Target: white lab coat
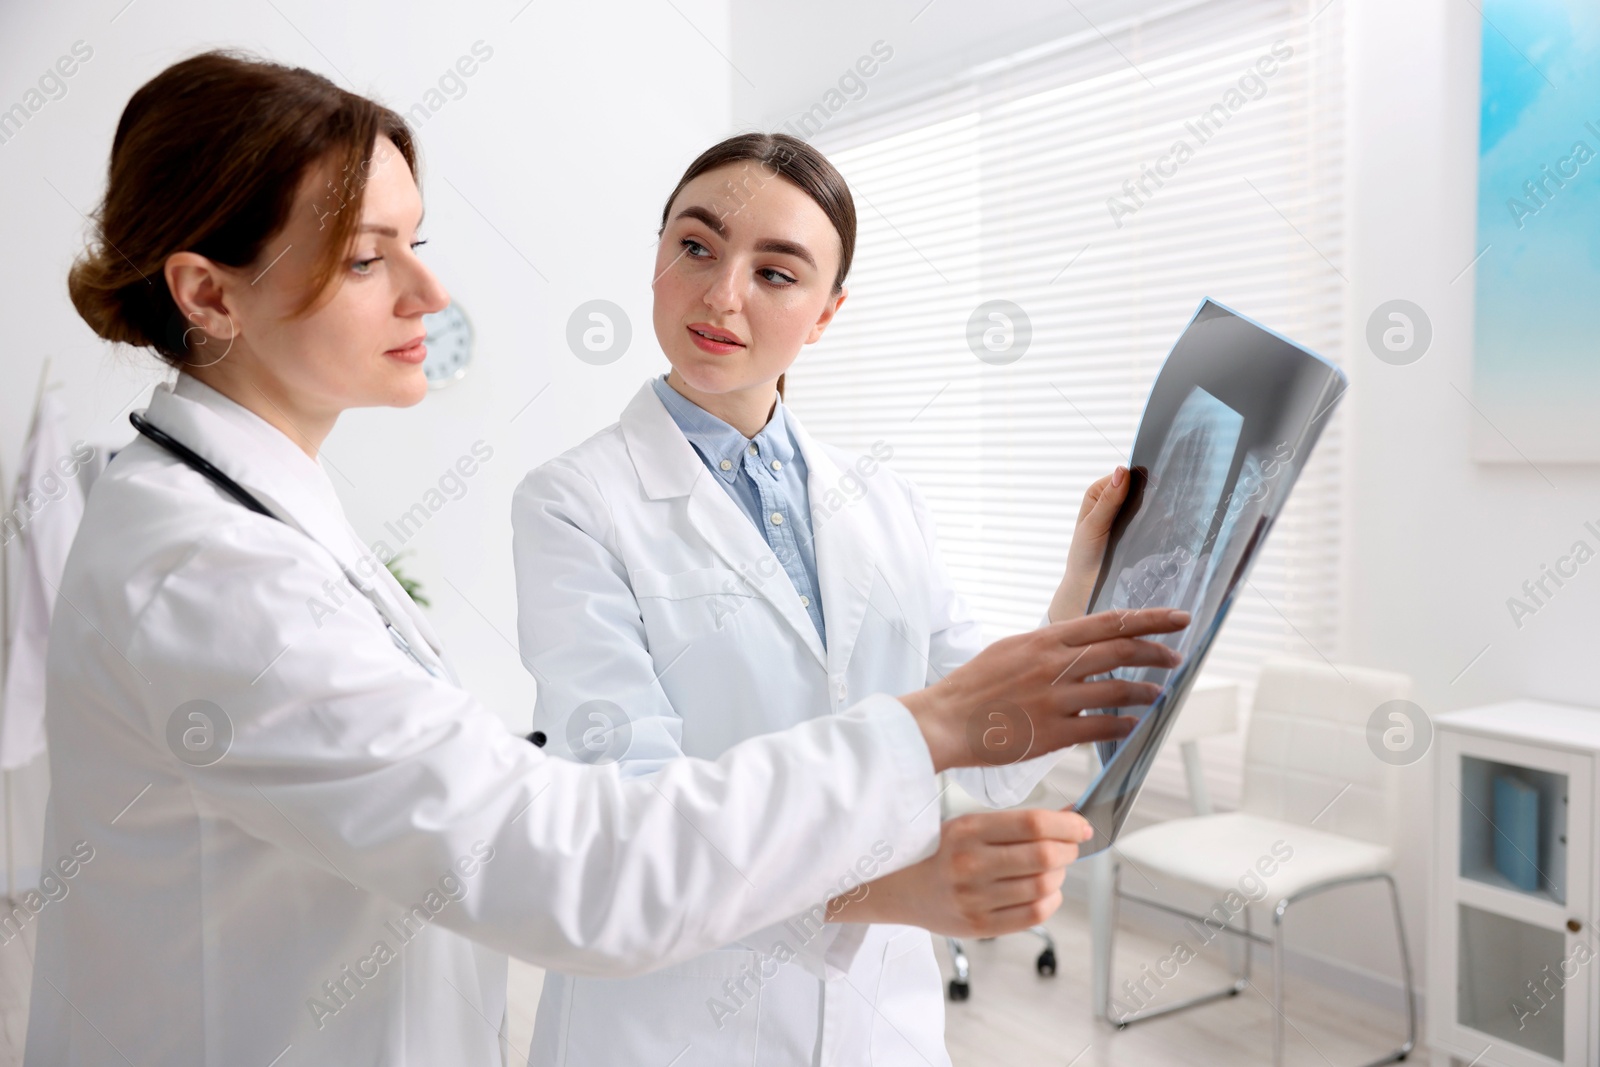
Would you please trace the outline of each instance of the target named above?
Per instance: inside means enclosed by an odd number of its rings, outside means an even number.
[[[909,863],[936,845],[935,776],[915,722],[897,700],[868,694],[849,715],[744,746],[716,763],[682,760],[648,783],[546,757],[455,685],[427,623],[382,566],[371,577],[376,596],[419,655],[447,677],[433,677],[396,647],[371,602],[348,586],[336,560],[362,575],[361,549],[320,466],[263,421],[187,376],[155,394],[147,414],[302,529],[253,514],[143,438],[118,455],[94,488],[65,575],[50,641],[47,722],[52,779],[44,862],[65,889],[19,920],[39,923],[27,1065],[473,1065],[503,1063],[507,954],[581,974],[623,976],[682,961],[796,912],[831,892],[830,876],[885,839]],[[176,758],[193,700],[211,701],[231,721],[232,747],[210,767]]]
[[[932,522],[915,486],[888,468],[818,443],[787,413],[805,460],[827,640],[826,651],[791,582],[754,524],[713,478],[647,382],[614,425],[528,475],[514,497],[513,527],[522,656],[539,681],[534,725],[548,736],[546,751],[571,757],[573,745],[599,699],[623,706],[631,717],[624,773],[649,773],[681,753],[713,759],[741,741],[841,712],[862,692],[911,692],[939,679],[982,649],[979,627],[953,589],[936,552]],[[943,1041],[943,988],[929,932],[905,926],[836,924],[800,945],[790,923],[641,979],[599,980],[552,973],[546,977],[529,1061],[536,1066],[605,1064],[812,1064],[861,1064],[925,1066],[949,1063]],[[1020,802],[1055,761],[1050,755],[1007,767],[957,773],[962,787],[993,806]],[[748,995],[736,999],[726,983],[753,967],[777,972]],[[796,951],[797,963],[777,968],[762,961],[780,941]],[[819,849],[815,863],[826,873],[830,862]]]

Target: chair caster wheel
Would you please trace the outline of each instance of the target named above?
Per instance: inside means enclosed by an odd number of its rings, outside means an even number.
[[[1053,949],[1047,948],[1038,955],[1036,962],[1036,970],[1040,976],[1055,976],[1057,968],[1057,961]]]
[[[948,993],[950,1001],[965,1001],[969,999],[970,993],[970,983],[953,979],[948,982]]]

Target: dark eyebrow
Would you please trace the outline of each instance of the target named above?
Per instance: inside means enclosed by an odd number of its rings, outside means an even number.
[[[681,211],[676,218],[694,218],[705,224],[718,236],[726,239],[729,234],[726,227],[717,216],[707,209],[699,206],[690,206]]]
[[[815,269],[817,265],[811,253],[802,245],[789,241],[769,238],[761,241],[756,245],[756,250],[760,252],[770,252],[794,256],[802,260]]]
[[[756,246],[757,252],[769,252],[790,255],[800,259],[815,269],[816,262],[812,254],[802,245],[791,241],[769,238],[760,241]],[[706,208],[698,206],[690,206],[681,211],[676,218],[693,218],[702,222],[721,238],[728,239],[728,229],[719,218]]]

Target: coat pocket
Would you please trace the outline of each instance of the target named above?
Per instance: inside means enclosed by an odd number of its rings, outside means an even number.
[[[912,1067],[947,1067],[950,1062],[944,1043],[944,989],[930,934],[923,929],[905,928],[884,945],[871,1027],[870,1051],[872,1064]]]
[[[573,979],[570,1015],[567,1019],[564,1064],[576,1065],[673,1063],[673,1067],[721,1067],[751,1063],[755,1060],[760,996],[757,953],[744,949],[718,949],[682,963],[629,979]]]
[[[698,568],[674,573],[637,569],[629,572],[629,577],[652,648],[694,640],[722,630],[757,598],[756,592],[736,571],[726,568]]]

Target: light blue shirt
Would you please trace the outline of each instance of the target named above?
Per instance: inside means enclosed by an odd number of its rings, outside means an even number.
[[[787,421],[780,398],[767,424],[754,438],[745,438],[739,430],[703,409],[668,385],[664,376],[652,382],[656,394],[710,472],[757,527],[791,581],[825,646],[826,634],[818,583],[807,487],[807,465]]]

